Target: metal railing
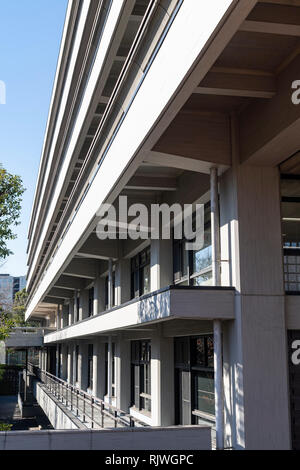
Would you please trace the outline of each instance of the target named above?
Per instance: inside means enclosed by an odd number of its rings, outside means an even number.
[[[145,427],[147,424],[128,414],[108,403],[92,395],[61,379],[35,366],[31,363],[28,363],[28,372],[36,376],[46,387],[49,392],[68,409],[88,428],[106,428],[129,427]]]

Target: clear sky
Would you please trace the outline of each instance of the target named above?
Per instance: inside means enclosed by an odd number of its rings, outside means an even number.
[[[14,252],[0,268],[0,273],[8,273],[16,276],[26,274],[27,268],[27,235],[31,210],[49,106],[67,5],[67,0],[0,0],[0,80],[6,84],[6,105],[0,104],[0,162],[9,172],[20,175],[26,188],[23,198],[23,205],[21,217],[21,223],[16,229],[18,238],[7,245]]]

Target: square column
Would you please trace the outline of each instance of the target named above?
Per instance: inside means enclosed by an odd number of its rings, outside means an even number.
[[[173,284],[173,249],[172,240],[163,240],[151,240],[151,248],[150,271],[150,275],[151,283],[150,285],[151,291],[155,291],[167,286]]]
[[[174,387],[174,345],[173,338],[168,338],[162,337],[158,329],[157,335],[153,335],[151,339],[151,400],[152,422],[152,426],[165,426],[174,425],[175,421]]]
[[[94,315],[105,311],[105,279],[99,276],[95,281],[94,288],[94,306],[93,304],[94,310]]]
[[[115,274],[115,301],[116,305],[121,305],[126,302],[130,300],[131,295],[131,265],[129,259],[121,259],[116,263]]]
[[[71,298],[68,305],[68,326],[71,326],[73,324],[74,318],[74,298]]]
[[[123,411],[128,412],[130,406],[131,398],[131,341],[126,341],[122,338],[121,334],[116,343],[115,368],[116,366],[116,406]]]
[[[73,344],[71,343],[70,342],[67,346],[67,352],[68,350],[67,359],[67,382],[70,384],[74,383],[73,382]]]
[[[80,389],[85,391],[87,390],[88,378],[88,344],[84,343],[80,343],[79,349],[78,368],[78,385]]]
[[[62,344],[61,351],[61,376],[62,380],[67,380],[67,372],[68,354],[68,348],[67,344]]]
[[[93,352],[93,395],[103,400],[105,393],[105,344],[103,340],[99,338],[93,343],[94,347]]]
[[[80,293],[80,300],[79,315],[79,319],[80,321],[88,317],[88,310],[89,294],[87,289],[83,289]]]
[[[281,225],[279,172],[277,168],[242,165],[236,162],[234,167],[223,175],[220,181],[221,258],[225,264],[221,281],[236,287],[235,308],[236,321],[224,322],[223,333],[225,412],[225,445],[249,449],[290,449],[290,436],[286,330],[285,317]]]
[[[75,387],[77,384],[77,379],[76,381],[77,375],[77,368],[78,366],[76,354],[76,350],[77,346],[76,343],[73,343],[72,348],[72,383]]]

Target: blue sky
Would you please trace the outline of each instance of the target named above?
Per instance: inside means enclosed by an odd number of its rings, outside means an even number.
[[[14,252],[0,268],[0,273],[9,273],[16,276],[25,274],[27,270],[26,262],[27,234],[40,158],[59,50],[67,4],[67,0],[0,0],[0,80],[5,82],[6,88],[6,105],[0,105],[0,162],[9,172],[20,175],[27,190],[23,197],[23,205],[21,217],[21,223],[16,229],[18,238],[7,245]]]

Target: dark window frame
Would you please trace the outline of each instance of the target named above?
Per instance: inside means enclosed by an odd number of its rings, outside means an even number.
[[[197,409],[196,396],[197,398],[197,377],[207,375],[210,380],[214,380],[214,369],[213,364],[210,366],[208,359],[208,340],[212,341],[213,346],[213,334],[205,334],[200,335],[187,337],[179,337],[174,339],[174,355],[175,377],[175,407],[176,422],[178,423],[180,413],[178,408],[179,406],[178,376],[178,371],[185,371],[189,372],[190,376],[191,406],[191,424],[198,424],[198,419],[207,419],[213,421],[215,418],[213,414],[206,411]],[[195,361],[196,354],[195,347],[195,342],[200,339],[204,341],[204,364],[202,365]],[[214,393],[202,390],[204,394],[210,394],[214,395]]]
[[[131,406],[144,413],[151,413],[151,340],[139,340],[131,342]]]
[[[131,299],[138,298],[147,293],[151,290],[150,270],[151,252],[151,248],[152,247],[148,246],[131,259]],[[148,274],[149,278],[149,289],[145,292],[145,268],[148,268],[149,272]]]
[[[175,285],[181,284],[191,286],[195,285],[194,283],[196,279],[202,276],[208,276],[208,280],[211,278],[212,268],[212,263],[211,263],[199,271],[194,270],[194,258],[196,251],[189,251],[185,250],[185,245],[187,242],[191,242],[191,240],[187,240],[184,236],[182,239],[175,239],[173,230],[173,281]],[[206,231],[211,229],[210,212],[210,202],[205,204],[204,210],[206,215],[208,215],[208,219],[204,225],[204,230]],[[193,224],[195,228],[195,214],[193,217]],[[210,236],[210,244],[206,248],[211,247],[211,233]],[[186,267],[186,273],[185,270],[185,265]]]

